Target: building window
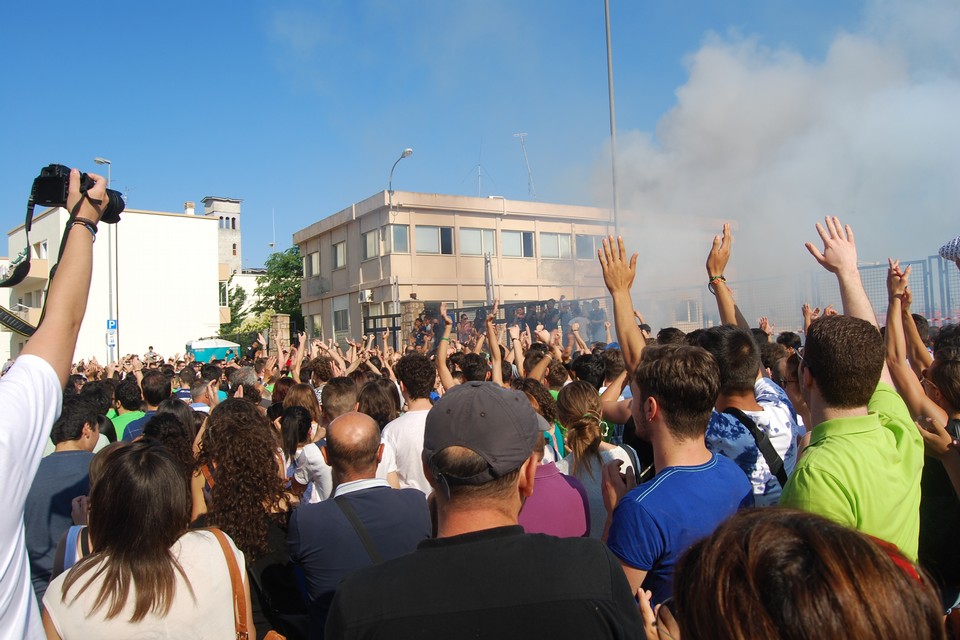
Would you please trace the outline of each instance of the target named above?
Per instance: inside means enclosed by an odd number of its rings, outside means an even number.
[[[570,237],[568,234],[546,233],[540,233],[540,252],[541,258],[568,259],[571,257]]]
[[[224,282],[219,282],[219,306],[224,307],[229,306],[228,295],[228,282],[222,281]]]
[[[502,255],[508,257],[534,257],[534,249],[533,232],[529,231],[501,231]]]
[[[385,251],[388,253],[409,253],[409,225],[394,225],[385,226]]]
[[[363,260],[367,260],[379,256],[379,230],[374,230],[369,232],[362,234],[363,246]]]
[[[460,251],[461,255],[475,255],[496,254],[494,239],[494,231],[490,229],[462,228],[460,235]]]
[[[235,256],[237,255],[237,244],[233,243],[235,244],[232,244],[232,255]]]
[[[416,235],[417,253],[451,255],[453,255],[453,227],[422,226],[416,226]]]
[[[335,333],[344,333],[349,334],[350,329],[349,312],[349,295],[336,296],[333,300],[333,327]]]
[[[310,264],[311,268],[311,275],[317,276],[320,275],[320,251],[309,253]]]
[[[236,218],[231,218],[231,229],[235,230],[237,228],[236,223]]]
[[[602,246],[602,236],[582,235],[575,235],[576,251],[576,258],[580,260],[595,260],[597,257],[597,252]]]
[[[336,269],[344,268],[346,265],[346,243],[344,241],[333,244],[333,268]]]

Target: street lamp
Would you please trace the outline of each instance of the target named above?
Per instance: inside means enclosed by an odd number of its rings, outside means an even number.
[[[108,319],[112,320],[115,319],[114,310],[114,273],[113,258],[114,248],[113,229],[114,225],[110,224],[107,227],[108,238],[107,236],[108,270]],[[111,176],[112,162],[108,159],[101,157],[95,157],[94,162],[99,165],[106,165],[108,174],[107,179],[107,187],[111,186]],[[108,362],[111,363],[115,361],[114,354],[114,345],[108,340]]]
[[[392,212],[392,198],[393,194],[392,185],[392,177],[396,166],[401,160],[410,156],[413,152],[413,148],[405,148],[399,158],[394,162],[390,171],[388,183],[389,206]]]

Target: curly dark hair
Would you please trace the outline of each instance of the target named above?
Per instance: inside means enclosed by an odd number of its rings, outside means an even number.
[[[276,430],[254,405],[242,399],[227,399],[211,411],[201,444],[198,464],[207,465],[213,471],[215,482],[211,492],[212,502],[207,517],[208,525],[218,527],[225,531],[245,554],[247,562],[251,563],[269,552],[267,537],[269,520],[275,512],[281,511],[285,502],[283,481],[278,472],[278,454],[281,443]]]
[[[403,355],[394,367],[396,376],[404,386],[410,399],[414,400],[428,398],[434,387],[436,374],[436,367],[428,357],[417,353]]]
[[[513,389],[527,393],[536,400],[540,408],[540,414],[551,424],[558,422],[558,415],[557,404],[550,392],[538,381],[532,378],[520,378],[513,380],[511,385]]]

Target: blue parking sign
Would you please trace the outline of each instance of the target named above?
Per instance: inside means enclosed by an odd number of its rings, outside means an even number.
[[[116,331],[118,328],[118,321],[115,319],[108,319],[107,322],[107,330],[110,331]]]

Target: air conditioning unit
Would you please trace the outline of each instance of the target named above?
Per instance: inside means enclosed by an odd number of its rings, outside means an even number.
[[[363,289],[359,291],[358,301],[362,304],[373,302],[373,291],[369,289]]]

